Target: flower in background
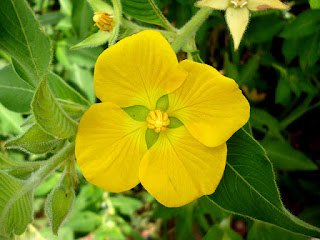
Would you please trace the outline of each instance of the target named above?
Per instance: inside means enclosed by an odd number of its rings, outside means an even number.
[[[250,109],[249,104],[234,80],[223,76],[211,66],[187,60],[178,63],[176,55],[165,38],[157,31],[147,30],[126,38],[105,50],[99,57],[96,63],[94,75],[95,94],[102,102],[92,105],[82,118],[80,122],[76,139],[76,156],[78,164],[85,178],[94,185],[111,192],[122,192],[130,189],[141,183],[150,194],[166,207],[176,207],[184,205],[203,195],[212,194],[218,186],[225,168],[227,151],[226,142],[232,135],[248,121]]]
[[[203,0],[196,3],[195,5],[199,7],[208,7],[219,10],[226,10],[226,15],[225,13],[227,23],[234,41],[234,49],[237,51],[243,35],[249,22],[250,10],[257,11],[269,9],[273,9],[288,10],[287,6],[278,0]]]
[[[109,5],[103,1],[99,0],[87,0],[90,5],[95,12],[93,18],[95,24],[93,25],[99,28],[98,32],[93,34],[79,43],[72,47],[72,49],[87,47],[95,47],[103,44],[108,41],[110,45],[114,44],[117,38],[118,33],[121,20],[121,10],[118,6],[120,4],[115,4],[115,10]],[[116,3],[119,0],[115,0],[112,2]]]

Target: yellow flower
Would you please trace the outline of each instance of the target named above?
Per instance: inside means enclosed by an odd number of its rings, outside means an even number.
[[[249,22],[249,10],[257,11],[269,9],[273,9],[288,10],[287,6],[278,0],[203,0],[196,3],[196,6],[201,7],[208,7],[219,10],[226,10],[226,20],[230,30],[232,36],[234,41],[234,49],[237,50],[243,35]]]
[[[161,203],[168,207],[176,207],[184,205],[203,195],[213,194],[218,185],[225,169],[227,149],[225,142],[241,127],[249,120],[249,104],[233,80],[223,76],[211,66],[186,60],[178,63],[176,56],[170,45],[158,31],[147,30],[126,38],[105,50],[99,57],[96,63],[94,75],[95,94],[102,102],[91,106],[81,119],[76,140],[76,156],[78,164],[85,178],[94,185],[111,192],[121,192],[131,189],[141,182],[147,191]],[[168,100],[169,106],[159,109],[157,102],[160,98]],[[155,142],[150,148],[150,140],[147,135],[151,132],[155,137]],[[142,111],[129,114],[127,110],[133,107]],[[173,123],[180,120],[184,125],[175,128]]]

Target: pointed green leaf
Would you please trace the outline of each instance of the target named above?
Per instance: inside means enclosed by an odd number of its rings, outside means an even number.
[[[228,149],[227,165],[222,179],[218,187],[214,193],[209,196],[210,200],[222,208],[232,213],[237,214],[265,222],[270,223],[293,232],[302,234],[318,238],[320,237],[320,229],[306,223],[294,216],[287,210],[284,207],[280,199],[279,192],[275,182],[275,178],[272,166],[263,148],[248,134],[242,129],[235,133],[227,143]]]
[[[298,15],[296,19],[289,24],[286,25],[286,26],[280,35],[281,37],[286,38],[298,38],[310,35],[320,30],[320,10],[316,9],[318,10],[310,10],[304,11],[300,14]]]
[[[178,118],[173,117],[169,117],[170,123],[167,127],[170,128],[177,128],[184,125],[183,124]]]
[[[12,111],[22,113],[26,113],[30,112],[31,108],[31,102],[34,92],[34,88],[21,79],[15,72],[12,67],[12,65],[8,65],[0,70],[0,102],[7,108]]]
[[[267,138],[265,138],[261,143],[266,150],[268,156],[272,162],[275,167],[284,170],[318,170],[317,165],[315,164],[301,152],[294,149],[290,144],[286,142],[282,142],[274,140]]]
[[[99,30],[99,31],[91,35],[90,36],[79,43],[72,47],[72,49],[75,49],[87,47],[96,47],[106,43],[112,35],[111,32]]]
[[[72,24],[75,31],[79,39],[82,39],[87,36],[87,34],[89,30],[94,24],[93,19],[92,21],[93,14],[92,10],[86,0],[73,0],[72,17]]]
[[[19,126],[22,124],[23,120],[21,114],[13,112],[7,109],[0,103],[0,135],[16,134],[20,134],[22,131],[21,127]]]
[[[59,141],[59,140],[45,132],[38,124],[34,124],[25,132],[20,136],[17,137],[13,139],[8,140],[5,144],[6,149],[7,148],[14,148],[23,150],[29,153],[38,154],[46,153],[47,152],[51,150]]]
[[[152,129],[148,128],[146,131],[145,140],[146,138],[147,148],[149,149],[155,144],[159,137],[159,133],[157,133]]]
[[[13,234],[19,235],[23,233],[26,229],[28,224],[33,220],[32,209],[32,191],[24,191],[23,186],[24,188],[25,181],[15,178],[0,170],[0,231],[0,235],[6,236],[10,236]]]
[[[166,112],[169,106],[169,101],[168,96],[167,94],[163,96],[158,99],[156,103],[156,109],[158,109],[162,111],[162,112]]]
[[[41,28],[31,9],[28,5],[25,0],[0,0],[0,49],[12,56],[13,65],[19,76],[28,83],[34,87],[36,87],[48,70],[52,55],[50,41]]]
[[[46,77],[44,78],[39,85],[36,91],[32,104],[33,113],[35,118],[37,122],[45,131],[51,135],[55,136],[62,139],[71,137],[71,136],[75,135],[77,128],[77,123],[70,117],[67,114],[61,107],[56,100],[48,86]]]
[[[57,75],[51,72],[48,75],[48,84],[50,88],[52,91],[54,97],[62,108],[72,119],[79,120],[83,114],[88,108],[91,104],[76,91],[72,88],[63,80]]]
[[[122,4],[124,13],[125,13],[141,21],[145,22],[162,26],[168,29],[169,30],[175,30],[172,26],[167,20],[156,5],[153,0],[122,0],[121,2]]]

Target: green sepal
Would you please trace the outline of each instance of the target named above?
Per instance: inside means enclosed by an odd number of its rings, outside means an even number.
[[[148,150],[149,149],[155,144],[159,137],[159,133],[157,133],[152,129],[148,128],[146,131],[145,137],[147,146]]]
[[[167,127],[168,128],[177,128],[184,125],[178,118],[174,117],[169,117],[170,123]]]
[[[15,138],[11,139],[10,139],[5,143],[5,147],[8,148],[13,148],[22,150],[28,152],[26,153],[40,154],[45,153],[51,150],[59,141],[60,140],[47,133],[37,124],[34,124],[21,135]]]
[[[106,43],[109,39],[111,36],[111,32],[99,30],[99,31],[91,35],[87,38],[82,41],[71,48],[71,49],[75,49],[87,47],[96,47]]]
[[[103,1],[99,0],[87,0],[87,1],[90,5],[92,8],[94,12],[105,12],[109,14],[113,14],[113,9],[110,5]]]
[[[164,95],[158,99],[156,105],[156,109],[158,109],[162,111],[162,112],[166,112],[169,106],[169,102],[168,95]]]
[[[50,223],[53,234],[58,235],[58,230],[64,223],[66,221],[72,210],[75,198],[75,193],[72,179],[69,173],[65,171],[61,177],[58,184],[56,186],[49,194],[45,205],[45,211]]]
[[[129,107],[125,108],[122,108],[131,118],[137,121],[146,121],[146,119],[148,116],[150,112],[150,111],[147,107],[140,105],[136,105],[134,106]]]

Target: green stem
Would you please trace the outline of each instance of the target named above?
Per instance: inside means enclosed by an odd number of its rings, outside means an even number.
[[[307,112],[311,110],[320,106],[320,102],[316,103],[313,105],[309,106],[309,105],[313,98],[313,96],[312,96],[308,98],[298,107],[287,117],[283,120],[282,120],[280,124],[282,128],[282,129],[286,129],[290,124],[299,118]]]
[[[190,37],[194,35],[202,24],[209,16],[212,13],[213,9],[209,8],[201,8],[193,17],[190,21],[183,26],[178,32],[178,34],[172,45],[173,50],[177,53],[187,41]]]
[[[28,179],[27,182],[21,191],[25,193],[37,187],[38,186],[49,176],[57,169],[67,160],[74,155],[74,150],[75,144],[73,141],[72,143],[68,145],[55,155],[45,162],[44,166],[43,166]]]

